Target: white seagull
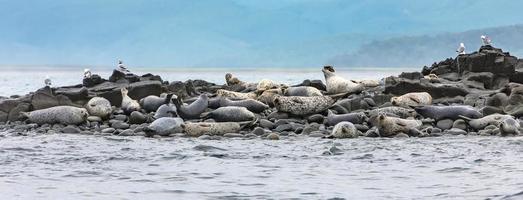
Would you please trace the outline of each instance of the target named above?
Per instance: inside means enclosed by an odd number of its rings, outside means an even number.
[[[118,70],[121,72],[126,73],[130,72],[126,67],[121,60],[118,60]]]
[[[481,34],[481,39],[484,46],[487,45],[491,45],[491,40],[488,36],[482,35]]]
[[[465,53],[465,47],[464,43],[460,43],[460,45],[458,49],[455,51],[460,55],[466,54]]]
[[[51,80],[49,76],[46,76],[45,80],[44,81],[45,85],[49,87],[53,84],[52,83]]]
[[[84,78],[90,78],[92,74],[90,70],[91,69],[86,68],[85,70],[84,68]]]

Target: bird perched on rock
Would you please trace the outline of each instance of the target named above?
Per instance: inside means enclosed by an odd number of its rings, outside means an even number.
[[[482,35],[481,34],[481,39],[484,46],[489,45],[491,45],[491,40],[488,36]]]
[[[85,70],[84,68],[84,78],[90,78],[92,74],[90,70],[91,69],[86,68]]]
[[[128,73],[130,72],[127,68],[120,59],[119,61],[118,59],[118,69],[119,71],[124,73]]]
[[[46,76],[45,80],[44,81],[45,85],[49,87],[53,84],[52,83],[51,80],[49,76]]]
[[[466,54],[465,53],[465,47],[464,43],[460,43],[460,45],[458,49],[455,51],[460,55]]]

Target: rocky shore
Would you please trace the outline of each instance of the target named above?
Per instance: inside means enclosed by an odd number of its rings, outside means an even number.
[[[13,135],[70,133],[75,134],[131,136],[164,137],[199,137],[203,139],[236,138],[261,138],[274,140],[301,135],[311,137],[334,138],[376,137],[432,137],[446,135],[471,135],[498,136],[520,135],[523,118],[523,61],[487,44],[474,53],[460,55],[423,68],[420,72],[405,72],[397,76],[386,77],[382,80],[350,80],[358,77],[339,77],[332,66],[325,66],[322,70],[325,76],[323,80],[305,80],[294,85],[285,85],[266,79],[256,83],[247,83],[232,74],[225,75],[226,84],[220,85],[203,80],[165,81],[159,75],[147,74],[141,76],[116,70],[107,80],[95,74],[85,78],[81,84],[56,88],[45,87],[24,96],[14,96],[0,99],[0,136]]]

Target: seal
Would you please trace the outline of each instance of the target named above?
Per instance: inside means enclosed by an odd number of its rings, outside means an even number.
[[[327,93],[330,94],[351,93],[358,93],[364,90],[365,88],[363,85],[359,84],[336,75],[334,69],[330,66],[325,66],[322,70],[323,73],[326,81],[326,85]]]
[[[510,98],[504,93],[494,93],[494,94],[487,98],[486,102],[485,103],[486,106],[500,107],[504,107],[508,104],[508,100]]]
[[[183,119],[179,118],[169,117],[164,117],[155,120],[148,126],[143,129],[146,134],[146,136],[151,137],[155,135],[156,134],[162,136],[167,136],[174,133],[182,133],[183,131],[182,124],[183,126],[184,122]]]
[[[276,96],[274,99],[274,105],[278,111],[282,112],[286,112],[295,115],[302,116],[311,114],[315,114],[326,110],[336,101],[329,96],[314,96],[310,97],[292,96],[286,97],[288,96]]]
[[[121,90],[122,98],[122,102],[121,107],[124,112],[124,113],[128,115],[134,111],[139,111],[140,109],[140,103],[139,105],[138,101],[134,100],[128,96],[128,91],[126,88],[122,88]]]
[[[507,118],[502,121],[501,121],[499,125],[500,133],[502,136],[515,135],[519,135],[521,134],[519,128],[520,130],[520,124],[518,120],[511,118]]]
[[[27,118],[31,122],[36,123],[40,125],[45,124],[54,124],[75,125],[80,124],[86,121],[89,116],[87,109],[83,108],[79,108],[71,106],[56,106],[48,108],[45,109],[37,110],[30,112],[21,112],[22,116]]]
[[[481,118],[475,119],[471,119],[467,117],[463,116],[458,116],[468,122],[469,125],[476,130],[481,130],[485,128],[485,127],[489,125],[493,125],[498,126],[503,120],[508,119],[513,119],[513,116],[509,115],[495,114],[490,114],[492,115],[485,116]]]
[[[523,116],[523,87],[515,87],[513,88],[512,88],[511,92],[508,98],[508,102],[504,109],[505,113],[518,117],[519,117]]]
[[[231,106],[227,106],[225,107],[221,107],[217,109],[210,112],[204,113],[201,116],[201,118],[206,119],[211,118],[218,122],[236,122],[251,121],[255,119],[255,115],[250,111],[244,107]]]
[[[264,91],[258,96],[257,100],[268,105],[272,107],[274,106],[274,99],[276,96],[281,95],[283,94],[282,90],[278,88],[279,89],[272,89]]]
[[[376,116],[378,116],[380,114],[384,114],[388,116],[392,116],[401,118],[405,119],[406,118],[412,117],[416,117],[417,114],[415,110],[413,109],[406,108],[395,106],[388,106],[390,107],[386,107],[374,109],[369,111],[365,111],[369,117]]]
[[[257,87],[257,92],[262,92],[266,90],[277,88],[280,86],[280,85],[273,81],[268,79],[262,79],[262,80],[258,82]]]
[[[366,121],[367,121],[368,118],[367,117],[363,112],[359,112],[353,113],[343,114],[337,115],[333,113],[333,112],[329,110],[328,112],[327,119],[327,123],[329,126],[333,126],[336,125],[341,122],[345,121],[350,122],[354,124],[361,124]]]
[[[241,81],[238,78],[234,77],[231,73],[227,73],[225,76],[226,83],[228,86],[237,85],[241,85],[245,83]]]
[[[428,105],[432,104],[432,97],[429,93],[425,92],[411,92],[413,93],[408,93],[401,96],[396,97],[392,97],[391,100],[392,105],[404,107],[410,108],[408,107],[415,106]]]
[[[161,105],[156,111],[153,117],[156,119],[159,119],[165,117],[176,117],[178,116],[176,107],[175,105],[167,104],[163,104],[165,105]]]
[[[205,94],[201,94],[196,101],[195,101],[188,105],[182,105],[182,104],[179,99],[174,100],[175,107],[176,105],[178,115],[179,115],[184,119],[195,119],[199,118],[202,113],[206,110],[208,106],[209,100],[208,96]]]
[[[376,80],[350,80],[352,81],[359,84],[363,85],[365,87],[376,87],[380,85],[380,82]]]
[[[186,134],[187,135],[193,137],[198,137],[205,134],[212,135],[223,135],[226,133],[238,133],[241,129],[240,123],[234,122],[199,122],[197,123],[185,123],[185,124],[181,126],[183,127]]]
[[[483,117],[482,114],[473,108],[469,106],[455,105],[457,106],[436,106],[429,105],[425,106],[415,107],[416,112],[426,118],[430,118],[435,120],[438,121],[445,118],[455,120],[461,117],[459,116],[461,115],[470,118],[475,119]]]
[[[379,134],[383,137],[388,137],[393,136],[399,133],[405,133],[410,135],[414,135],[414,133],[419,132],[419,130],[420,126],[421,128],[422,122],[418,120],[413,120],[403,119],[395,117],[391,117],[381,114],[378,117],[378,128]]]
[[[103,119],[107,118],[111,113],[112,111],[111,103],[106,99],[102,97],[94,97],[89,100],[85,106],[90,116],[97,116]]]
[[[246,93],[230,91],[222,89],[218,89],[216,93],[218,97],[225,97],[235,99],[255,99],[257,98],[257,94],[253,92]]]
[[[150,95],[140,100],[140,104],[143,109],[148,112],[152,112],[157,110],[161,105],[165,104],[169,104],[173,95],[172,92],[171,94],[167,94],[167,95],[163,97],[159,97],[154,95]]]
[[[440,78],[436,75],[437,74],[432,73],[423,77],[426,79],[431,80],[436,80]]]
[[[315,87],[305,86],[299,86],[297,87],[285,87],[282,89],[285,96],[323,96],[322,92],[316,88]]]
[[[248,110],[252,112],[258,113],[262,112],[267,109],[269,109],[269,106],[259,101],[253,99],[249,99],[239,100],[234,101],[227,98],[221,98],[220,101],[220,107],[233,106],[244,107]]]
[[[331,133],[331,136],[335,138],[354,138],[358,137],[359,134],[357,129],[354,125],[353,123],[346,121],[342,122],[341,122],[335,125]]]

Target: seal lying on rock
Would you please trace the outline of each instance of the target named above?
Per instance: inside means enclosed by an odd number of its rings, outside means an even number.
[[[502,136],[513,135],[519,135],[520,133],[520,124],[518,120],[511,118],[507,118],[500,122],[499,126],[500,132]]]
[[[329,126],[333,126],[341,122],[345,121],[350,122],[356,124],[360,124],[366,121],[367,121],[367,116],[362,112],[350,113],[337,115],[332,112],[329,109],[327,119],[327,123]]]
[[[218,97],[224,97],[234,99],[256,99],[257,97],[256,93],[253,92],[245,93],[230,91],[222,89],[218,89],[216,93]]]
[[[483,115],[473,108],[469,106],[435,106],[427,105],[429,106],[425,106],[415,107],[416,112],[426,118],[430,118],[435,120],[438,121],[446,118],[454,120],[460,118],[460,115],[463,116],[474,119],[481,118],[482,116]]]
[[[411,120],[398,118],[394,117],[391,117],[381,114],[378,117],[378,126],[379,134],[383,137],[387,137],[395,135],[399,133],[405,133],[411,135],[416,135],[416,133],[419,133],[419,128],[421,127],[422,123],[421,121],[417,120]]]
[[[71,106],[57,106],[53,107],[34,111],[30,112],[21,112],[21,116],[28,118],[29,121],[36,123],[40,125],[45,124],[58,124],[56,123],[67,125],[75,125],[80,124],[86,122],[88,115],[89,117],[88,111],[84,108],[79,108]]]
[[[275,97],[283,94],[281,89],[272,89],[264,91],[261,95],[258,96],[257,100],[270,106],[274,106],[273,102]]]
[[[122,102],[121,107],[125,114],[126,113],[128,115],[134,111],[139,111],[140,109],[140,103],[139,105],[138,101],[134,100],[128,96],[128,91],[126,88],[122,88],[121,90],[122,98]]]
[[[354,125],[350,122],[345,121],[339,123],[334,127],[330,136],[336,138],[354,138],[358,137],[359,134],[358,131]]]
[[[175,105],[167,104],[163,104],[165,105],[162,105],[157,109],[155,113],[154,118],[157,119],[164,117],[174,117],[178,116],[177,114],[177,110]]]
[[[255,115],[244,107],[230,106],[226,106],[228,107],[221,107],[217,109],[210,112],[204,113],[200,117],[204,119],[211,118],[218,122],[236,122],[251,121],[255,119]]]
[[[305,115],[318,113],[326,110],[335,102],[334,99],[329,96],[315,96],[311,97],[289,96],[291,97],[283,96],[277,96],[274,100],[274,105],[278,111],[283,112],[287,112],[291,114],[301,116]]]
[[[245,84],[243,82],[238,79],[239,78],[233,77],[234,76],[230,73],[227,73],[225,76],[226,84],[229,86],[241,84]]]
[[[141,99],[140,102],[141,107],[148,112],[152,112],[157,110],[161,105],[165,104],[169,104],[173,95],[171,92],[171,94],[167,94],[164,98],[153,95],[150,95],[146,97]]]
[[[97,116],[101,118],[106,118],[111,114],[112,110],[112,108],[110,102],[106,99],[102,97],[92,97],[85,106],[88,112],[91,116]]]
[[[498,126],[503,120],[508,119],[513,119],[513,116],[509,115],[496,114],[492,114],[481,118],[475,119],[471,119],[467,117],[463,116],[460,116],[460,119],[461,118],[468,122],[469,125],[476,130],[481,130],[485,128],[485,127],[489,125],[493,125]]]
[[[392,97],[391,100],[392,105],[398,106],[410,108],[408,107],[413,106],[428,105],[432,104],[432,97],[429,93],[425,92],[415,92],[411,93],[408,93],[401,96],[396,97]]]
[[[359,84],[363,85],[365,87],[376,87],[380,85],[380,82],[376,80],[350,80],[352,81]]]
[[[257,85],[257,92],[262,92],[266,90],[277,88],[279,87],[279,84],[278,84],[271,80],[267,79],[262,79]]]
[[[176,99],[174,102],[177,109],[177,113],[184,119],[195,119],[199,118],[202,113],[206,110],[208,106],[209,101],[208,103],[209,97],[205,94],[201,94],[196,101],[195,101],[188,105],[181,105],[180,99]]]
[[[234,101],[227,98],[221,98],[219,103],[221,107],[229,106],[233,106],[244,107],[248,109],[248,110],[252,112],[259,113],[267,109],[269,109],[269,106],[259,101],[253,99],[249,99],[239,100]]]
[[[205,134],[214,135],[223,135],[226,133],[238,133],[241,129],[240,123],[234,122],[219,122],[213,123],[203,122],[199,122],[197,123],[185,123],[185,124],[181,126],[183,127],[185,132],[188,136],[197,137],[198,137]]]
[[[167,136],[174,133],[179,133],[183,132],[182,124],[184,124],[184,123],[183,119],[179,118],[167,117],[162,117],[164,118],[157,119],[152,122],[149,126],[144,128],[144,132],[147,134],[145,135],[150,137],[156,134],[160,135],[161,136]]]
[[[330,94],[351,93],[358,93],[364,90],[365,89],[363,85],[359,84],[336,75],[334,69],[330,66],[326,66],[322,69],[322,73],[323,71],[326,82],[327,93]]]
[[[374,109],[369,111],[365,111],[370,117],[374,116],[378,116],[380,114],[384,114],[388,116],[392,116],[402,118],[416,117],[417,114],[415,110],[396,106],[388,106],[390,107],[386,107]]]
[[[289,87],[283,88],[283,94],[286,96],[323,96],[322,92],[316,88],[308,86],[299,86],[297,87]]]

